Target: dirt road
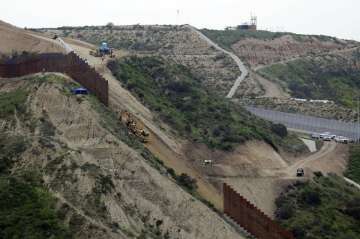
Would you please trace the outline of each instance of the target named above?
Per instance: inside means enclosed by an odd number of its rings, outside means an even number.
[[[317,152],[304,159],[297,162],[291,165],[283,171],[282,172],[282,173],[286,173],[289,177],[294,177],[298,168],[304,168],[309,167],[309,168],[317,161],[319,161],[323,160],[335,151],[337,144],[334,142],[325,142],[322,148]]]
[[[346,181],[360,190],[360,185],[352,180],[348,178],[344,177],[344,178]]]
[[[262,86],[265,92],[264,95],[260,96],[262,98],[288,98],[290,97],[289,94],[284,91],[285,90],[281,88],[281,86],[265,78],[253,71],[250,71],[250,77],[254,78],[253,79],[258,81]]]
[[[199,35],[201,39],[205,40],[207,43],[214,47],[218,50],[226,54],[232,58],[236,63],[240,70],[241,74],[236,80],[233,86],[230,90],[226,97],[228,98],[232,98],[236,92],[236,91],[241,83],[246,77],[248,75],[248,71],[243,63],[238,56],[237,56],[233,53],[222,48],[194,27],[189,25],[186,25],[188,28]]]

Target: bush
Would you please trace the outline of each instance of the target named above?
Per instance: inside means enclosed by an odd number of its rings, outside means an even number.
[[[20,89],[13,91],[4,93],[0,93],[0,118],[8,118],[14,114],[15,110],[20,111],[18,112],[23,113],[25,110],[25,104],[27,97],[28,93],[21,89]]]
[[[270,127],[270,123],[255,117],[244,109],[240,108],[227,100],[222,96],[217,95],[217,93],[207,89],[201,85],[201,81],[184,66],[158,57],[136,57],[134,56],[114,61],[109,63],[109,67],[117,79],[122,82],[125,87],[133,93],[145,104],[152,110],[157,112],[161,119],[168,124],[178,132],[180,136],[186,137],[192,141],[206,144],[209,148],[229,151],[233,149],[238,145],[250,139],[264,140],[277,149],[279,145],[287,143],[281,137],[273,133]],[[283,130],[279,125],[280,134],[284,134]]]
[[[289,88],[292,96],[298,98],[331,100],[343,106],[353,108],[357,107],[355,99],[360,96],[360,84],[358,80],[360,77],[360,70],[352,66],[360,63],[360,58],[354,55],[353,57],[348,58],[321,56],[322,57],[300,59],[289,62],[285,64],[276,64],[263,68],[258,72],[267,78],[275,81],[279,81]]]
[[[271,127],[272,132],[273,132],[279,136],[283,138],[287,136],[288,134],[287,127],[282,124],[272,124]]]
[[[0,133],[0,175],[6,173],[7,173],[11,170],[12,166],[21,154],[22,153],[26,150],[26,142],[23,137],[19,136],[11,136],[4,133]]]
[[[318,191],[309,190],[305,190],[301,195],[302,200],[307,204],[313,206],[317,206],[321,204],[321,200],[320,195]]]
[[[176,179],[178,183],[178,184],[182,186],[191,191],[194,191],[197,187],[196,183],[196,179],[191,178],[190,176],[184,173],[182,173],[179,177],[178,175]]]
[[[293,205],[289,203],[283,205],[278,209],[277,213],[277,217],[281,220],[285,220],[289,219],[294,216],[295,211],[294,209],[294,205]]]
[[[356,198],[354,199],[348,203],[347,204],[344,212],[355,219],[359,221],[360,221],[360,198]]]
[[[315,177],[320,177],[324,176],[322,172],[321,171],[317,171],[315,172],[314,173]]]
[[[174,178],[176,177],[176,174],[174,170],[175,169],[169,168],[168,167],[167,172],[168,174]]]
[[[36,179],[27,181],[19,177],[11,176],[7,176],[5,177],[0,177],[0,238],[6,239],[19,238],[35,238],[39,239],[46,238],[62,239],[72,238],[72,236],[67,229],[61,223],[55,210],[55,199],[37,183],[33,183]]]
[[[360,223],[359,219],[360,211],[360,206],[359,202],[360,196],[360,191],[356,188],[350,185],[341,177],[334,175],[327,176],[315,177],[313,181],[295,184],[287,189],[276,201],[277,210],[276,211],[276,217],[281,223],[285,227],[292,231],[294,235],[297,239],[307,239],[311,238],[318,239],[333,239],[360,238]]]
[[[345,173],[345,176],[353,180],[358,183],[360,183],[360,145],[352,145],[350,146],[349,155],[349,160],[348,167]]]

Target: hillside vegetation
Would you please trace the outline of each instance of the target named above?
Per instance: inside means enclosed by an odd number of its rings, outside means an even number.
[[[318,35],[303,35],[291,33],[262,31],[228,30],[210,30],[204,29],[202,32],[220,45],[232,51],[247,63],[251,67],[255,67],[261,65],[266,65],[281,61],[285,61],[299,57],[315,55],[332,51],[351,48],[358,45],[358,42],[341,40],[333,37]]]
[[[276,214],[279,221],[286,227],[292,231],[297,239],[339,239],[360,238],[360,191],[356,188],[348,184],[340,177],[333,175],[326,177],[318,175],[313,181],[303,183],[299,183],[289,187],[287,191],[278,198],[276,203],[278,208]]]
[[[5,127],[0,128],[0,238],[8,239],[17,238],[52,238],[56,239],[67,238],[73,238],[69,231],[64,225],[55,207],[55,200],[51,194],[46,190],[42,183],[41,179],[35,171],[15,170],[13,168],[16,163],[21,160],[21,155],[29,146],[29,138],[19,135],[12,135],[5,131],[8,128],[13,128],[15,123],[15,113],[18,120],[29,122],[29,113],[25,105],[28,96],[28,92],[25,88],[11,91],[4,93],[0,93],[0,121]]]
[[[261,74],[268,78],[281,83],[290,90],[292,96],[301,98],[312,99],[325,99],[332,100],[344,106],[351,107],[356,107],[356,100],[360,95],[360,66],[360,53],[358,49],[352,53],[351,58],[338,55],[330,55],[318,57],[300,59],[283,64],[276,64],[265,68],[259,71]]]
[[[201,32],[205,34],[208,37],[223,47],[230,50],[232,49],[232,45],[236,43],[241,40],[248,38],[252,38],[264,40],[271,40],[285,35],[290,33],[278,32],[262,31],[234,30],[218,30],[206,29],[202,29]]]
[[[360,145],[351,145],[350,147],[349,162],[347,170],[345,173],[345,176],[351,179],[360,184]]]
[[[205,89],[200,82],[186,67],[163,59],[159,57],[128,57],[128,58],[117,60],[108,65],[118,80],[122,82],[124,86],[137,96],[142,102],[159,115],[162,120],[174,128],[181,136],[190,138],[192,141],[203,143],[214,149],[231,150],[235,146],[248,140],[253,139],[264,140],[275,148],[282,147],[286,148],[286,139],[294,141],[292,137],[278,132],[276,127],[272,127],[271,123],[262,120],[252,115],[243,108],[237,108],[229,101],[210,90]],[[297,147],[296,143],[292,146]]]
[[[329,102],[325,104],[321,102],[313,102],[307,101],[305,102],[287,98],[267,98],[253,98],[243,99],[240,103],[245,105],[249,105],[256,106],[266,109],[279,111],[283,112],[294,113],[298,113],[311,116],[323,118],[339,120],[347,122],[357,122],[358,116],[357,107],[351,108],[345,107],[334,102]]]
[[[273,40],[282,36],[289,35],[293,37],[299,41],[307,41],[310,36],[321,41],[340,41],[334,37],[327,36],[323,35],[305,35],[286,32],[274,32],[262,30],[253,31],[236,29],[238,30],[222,30],[202,29],[201,31],[211,39],[227,49],[231,49],[231,46],[241,40],[248,38],[252,38],[262,40]]]
[[[68,229],[63,224],[58,213],[55,208],[55,199],[42,185],[40,179],[34,177],[33,172],[27,172],[27,174],[18,176],[0,176],[0,238],[6,239],[21,238],[31,238],[44,239],[48,238],[61,239],[70,239],[72,236]]]
[[[211,205],[197,194],[197,181],[191,177],[167,167],[148,150],[137,138],[129,133],[125,125],[119,120],[118,115],[102,104],[92,95],[75,95],[70,92],[77,84],[62,76],[50,74],[46,74],[20,79],[4,80],[0,89],[1,108],[0,125],[0,238],[70,238],[123,239],[133,238],[139,239],[200,238],[209,239],[219,237],[228,239],[243,238],[215,212]],[[209,226],[215,230],[209,231]]]

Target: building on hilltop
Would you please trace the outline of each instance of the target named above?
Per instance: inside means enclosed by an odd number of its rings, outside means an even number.
[[[227,27],[224,29],[229,30],[243,30],[256,31],[257,29],[257,17],[255,16],[251,16],[250,23],[248,22],[242,24],[235,27]]]
[[[237,29],[242,30],[247,30],[256,31],[257,29],[257,17],[255,16],[251,16],[250,23],[245,23],[238,26],[237,25]]]

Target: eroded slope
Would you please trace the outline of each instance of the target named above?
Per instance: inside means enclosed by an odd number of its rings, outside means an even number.
[[[2,80],[1,92],[8,91],[19,85],[30,93],[27,102],[27,115],[24,119],[17,117],[13,120],[3,119],[3,130],[11,134],[20,134],[25,136],[32,142],[11,170],[36,169],[41,172],[45,184],[58,199],[63,218],[77,238],[134,238],[138,237],[153,238],[242,238],[214,212],[182,189],[167,175],[166,170],[141,144],[127,134],[126,130],[117,122],[117,118],[104,108],[92,97],[76,97],[70,94],[69,89],[75,85],[59,76],[52,75],[24,80]]]

